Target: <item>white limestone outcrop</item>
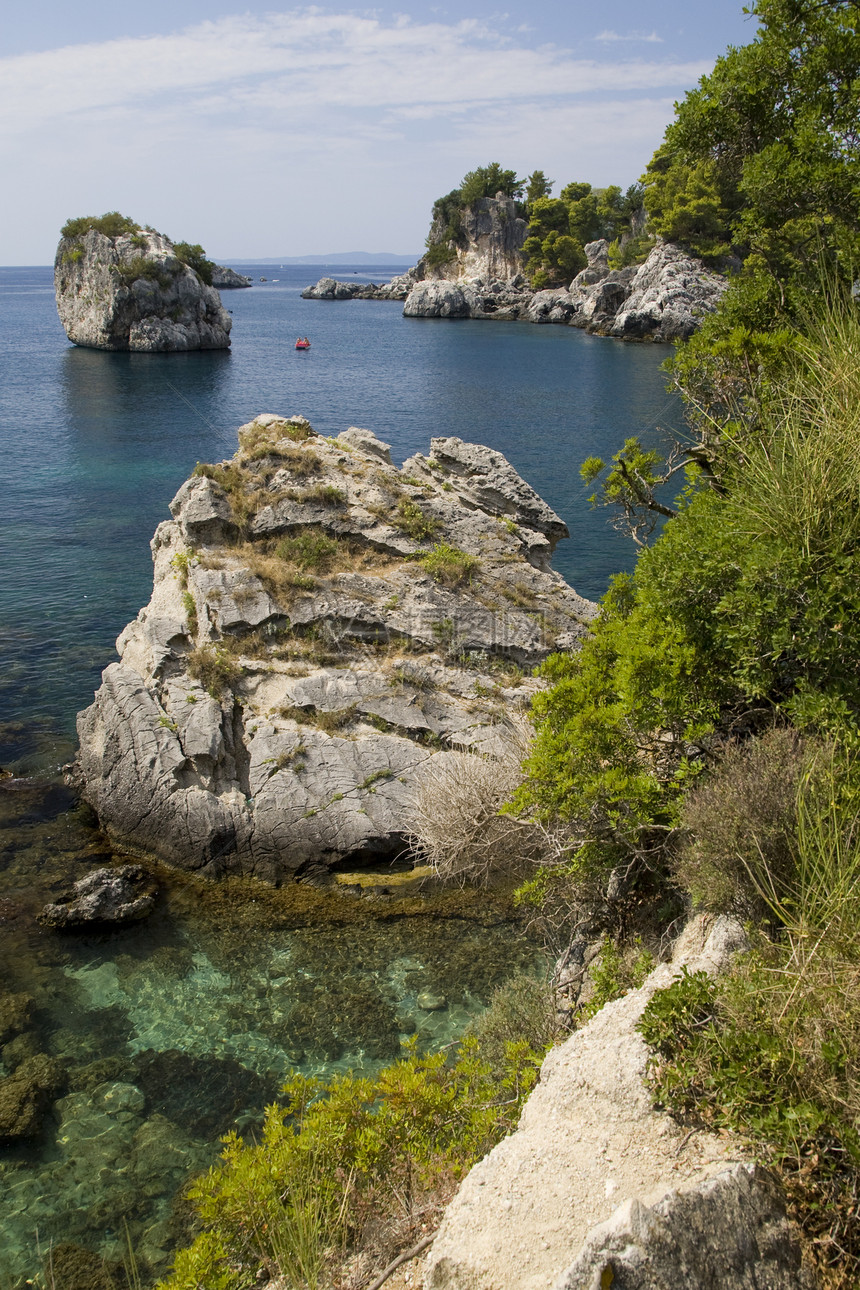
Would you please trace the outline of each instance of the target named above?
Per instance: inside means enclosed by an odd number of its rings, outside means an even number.
[[[681,1286],[712,1290],[808,1290],[797,1239],[786,1216],[784,1199],[772,1178],[752,1164],[734,1139],[682,1129],[669,1115],[656,1111],[644,1079],[649,1052],[636,1026],[649,999],[677,976],[682,965],[712,973],[724,970],[734,953],[747,945],[743,931],[733,920],[696,918],[681,937],[671,963],[658,966],[639,989],[610,1004],[545,1059],[538,1084],[524,1108],[519,1127],[471,1170],[448,1209],[424,1266],[424,1290],[671,1290]]]
[[[175,256],[172,241],[153,230],[142,229],[111,238],[92,227],[80,237],[61,237],[55,260],[54,275],[57,308],[68,339],[80,346],[112,351],[165,352],[229,348],[232,320],[215,288],[204,283],[195,270]]]
[[[368,431],[352,427],[331,441],[315,435],[304,419],[267,414],[242,428],[236,457],[184,483],[153,540],[154,584],[151,602],[117,640],[121,661],[107,667],[93,705],[78,716],[80,788],[106,829],[129,846],[181,867],[251,873],[273,881],[341,861],[400,852],[414,777],[424,763],[450,748],[495,753],[511,708],[524,707],[540,683],[516,668],[532,668],[554,648],[573,648],[596,610],[550,569],[551,552],[567,527],[497,452],[453,438],[433,439],[429,457],[418,453],[398,471],[387,447]],[[435,552],[442,562],[435,572],[422,561]]]

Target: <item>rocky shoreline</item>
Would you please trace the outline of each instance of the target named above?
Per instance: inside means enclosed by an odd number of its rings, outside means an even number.
[[[108,666],[93,705],[79,716],[78,784],[106,830],[127,848],[211,876],[238,871],[273,881],[319,873],[347,859],[356,864],[403,851],[407,804],[421,767],[453,748],[494,754],[514,708],[525,708],[539,683],[525,673],[557,648],[574,648],[597,607],[576,594],[550,566],[552,550],[568,529],[497,451],[449,438],[433,439],[429,456],[418,454],[396,469],[387,446],[368,431],[352,428],[331,440],[317,436],[303,418],[267,414],[242,427],[234,459],[196,472],[171,502],[173,520],[160,525],[153,540],[153,599],[117,640],[121,661]]]
[[[386,284],[359,284],[324,278],[301,293],[305,299],[341,301],[353,299],[403,300],[405,317],[495,320],[568,325],[596,334],[626,340],[673,342],[690,338],[705,315],[715,310],[726,288],[727,279],[706,269],[702,262],[672,243],[658,243],[642,265],[613,270],[609,266],[608,243],[601,239],[584,247],[589,263],[567,287],[533,291],[521,271],[505,280],[484,275],[457,279],[423,276],[423,262]]]

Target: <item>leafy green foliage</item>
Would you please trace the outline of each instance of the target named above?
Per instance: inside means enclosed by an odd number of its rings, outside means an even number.
[[[536,199],[550,197],[554,181],[548,179],[542,170],[536,169],[526,180],[525,198],[526,204],[530,211]]]
[[[484,167],[478,167],[464,176],[460,186],[460,198],[462,205],[469,206],[481,198],[495,197],[498,192],[509,198],[519,198],[523,191],[523,183],[518,178],[515,171],[502,168],[499,162],[492,162]]]
[[[211,260],[207,259],[203,247],[198,244],[190,244],[186,242],[178,242],[173,244],[173,251],[176,258],[182,263],[193,269],[200,279],[207,285],[212,286],[213,274],[216,266]]]
[[[588,183],[570,183],[563,188],[558,198],[538,195],[529,204],[529,235],[523,247],[526,266],[536,289],[569,282],[588,262],[583,249],[585,243],[603,237],[614,238],[629,230],[632,218],[642,205],[641,187],[634,185],[624,195],[616,185],[594,191]]]
[[[241,1284],[237,1269],[262,1266],[270,1276],[284,1275],[291,1286],[319,1286],[350,1252],[361,1246],[367,1230],[383,1216],[399,1216],[401,1224],[445,1200],[464,1171],[515,1125],[523,1099],[534,1083],[541,1054],[521,1039],[507,1043],[501,1072],[482,1059],[474,1039],[465,1041],[452,1059],[444,1053],[421,1057],[413,1050],[372,1079],[346,1075],[323,1081],[295,1074],[284,1087],[284,1102],[268,1107],[259,1144],[247,1144],[235,1134],[228,1135],[220,1164],[196,1183],[190,1192],[204,1229],[190,1249],[181,1253],[161,1290],[188,1290],[199,1284],[233,1290]]]
[[[421,559],[421,565],[437,583],[450,587],[460,586],[464,583],[471,583],[480,568],[480,561],[477,557],[443,542],[434,545],[430,552]]]
[[[304,571],[312,570],[318,573],[324,573],[330,570],[338,553],[338,544],[336,539],[330,537],[320,530],[309,527],[303,529],[293,536],[282,539],[276,546],[275,553],[279,559],[293,563],[300,569]]]
[[[100,217],[90,216],[69,219],[64,225],[61,231],[61,237],[71,239],[82,239],[91,228],[113,240],[123,235],[136,233],[139,226],[134,220],[122,215],[116,211],[112,211]]]
[[[589,639],[576,657],[552,657],[542,670],[553,687],[535,700],[538,736],[517,807],[569,820],[584,845],[577,858],[580,868],[610,867],[620,855],[660,856],[661,840],[677,828],[679,799],[703,766],[715,741],[738,729],[754,729],[780,713],[800,727],[856,743],[860,718],[860,576],[858,566],[860,467],[854,447],[860,404],[858,368],[851,358],[860,344],[860,322],[850,314],[840,327],[829,326],[799,346],[804,361],[792,383],[762,411],[768,428],[734,452],[729,441],[722,490],[704,489],[693,480],[657,543],[641,552],[634,579],[616,579]],[[653,461],[631,440],[626,456],[649,486]],[[624,473],[615,473],[607,487],[628,488]],[[596,477],[603,463],[587,462],[586,475]]]
[[[820,261],[823,254],[831,272],[850,284],[860,249],[856,217],[856,196],[860,173],[860,140],[856,128],[860,74],[860,25],[857,4],[838,0],[759,0],[750,8],[761,24],[751,43],[728,51],[677,107],[676,118],[645,173],[646,204],[657,232],[680,240],[703,255],[715,255],[731,245],[744,257],[744,276],[754,287],[737,295],[732,320],[755,330],[772,328],[780,318],[796,318],[797,287],[820,292]]]
[[[409,498],[401,497],[393,515],[389,517],[389,522],[394,526],[400,529],[415,541],[422,541],[435,537],[440,527],[440,521],[433,516],[426,513],[416,502]]]
[[[806,1234],[824,1284],[850,1290],[860,1272],[860,1244],[856,1222],[856,1197],[860,1179],[860,1143],[855,1120],[858,1097],[857,1053],[860,1049],[860,1011],[856,1003],[857,961],[821,953],[816,970],[799,975],[789,950],[763,942],[726,981],[716,983],[703,972],[683,973],[670,987],[655,994],[644,1012],[638,1029],[654,1052],[649,1071],[655,1102],[690,1124],[735,1131],[752,1140],[757,1154],[780,1171],[794,1216]]]
[[[644,199],[653,230],[658,236],[690,248],[705,259],[717,258],[730,252],[732,240],[732,217],[740,202],[736,189],[729,192],[720,191],[721,175],[715,164],[709,160],[690,165],[664,144],[649,162],[644,178],[645,190]]]
[[[660,462],[660,455],[656,450],[644,448],[637,437],[626,439],[623,449],[613,455],[611,467],[607,469],[606,462],[595,456],[588,457],[579,470],[585,484],[592,484],[604,475],[600,488],[589,499],[592,507],[609,506],[614,510],[614,524],[631,535],[638,545],[644,546],[662,518],[673,518],[677,512],[659,499],[658,492],[678,470],[671,465],[658,473],[656,468]]]
[[[577,1021],[582,1025],[608,1003],[641,986],[655,965],[654,956],[641,944],[641,939],[637,937],[627,953],[609,936],[605,934],[598,956],[588,969],[594,990],[578,1014]]]

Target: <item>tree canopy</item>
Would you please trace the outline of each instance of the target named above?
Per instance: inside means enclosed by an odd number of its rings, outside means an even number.
[[[757,0],[751,10],[761,23],[755,38],[748,45],[731,48],[677,107],[677,114],[644,177],[646,206],[657,230],[709,256],[731,245],[770,273],[791,277],[812,267],[823,243],[838,256],[854,259],[858,250],[857,212],[860,178],[860,5],[839,0]]]

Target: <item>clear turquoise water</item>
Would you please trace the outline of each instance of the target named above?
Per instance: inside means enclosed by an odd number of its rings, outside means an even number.
[[[541,956],[506,910],[490,906],[348,899],[295,888],[276,892],[236,882],[215,889],[163,873],[159,910],[146,924],[111,935],[63,938],[39,928],[34,916],[45,901],[115,853],[61,785],[56,768],[74,753],[74,716],[90,699],[120,630],[148,599],[151,580],[148,540],[194,462],[232,455],[238,426],[261,411],[301,412],[324,434],[363,424],[391,443],[396,460],[425,449],[435,435],[455,435],[500,449],[567,521],[572,534],[555,563],[581,593],[598,598],[612,573],[631,564],[629,546],[587,505],[577,468],[586,455],[610,453],[631,433],[657,438],[679,418],[660,369],[665,349],[625,346],[560,327],[403,319],[396,302],[302,302],[298,292],[322,270],[249,268],[280,280],[223,296],[235,319],[231,353],[156,356],[107,354],[70,347],[56,317],[50,269],[0,269],[0,431],[4,468],[0,540],[0,763],[17,775],[0,783],[0,988],[30,995],[34,1010],[23,1037],[0,1049],[0,1100],[26,1049],[58,1059],[62,1079],[34,1140],[0,1146],[0,1290],[38,1275],[45,1250],[69,1240],[116,1260],[127,1221],[144,1268],[156,1274],[187,1229],[177,1194],[187,1177],[213,1160],[219,1135],[234,1124],[251,1133],[290,1065],[308,1071],[371,1068],[394,1057],[410,1033],[428,1048],[447,1042],[484,1006],[494,986],[521,968],[538,969]],[[445,999],[445,1007],[428,1012],[418,1000],[425,992]],[[311,352],[295,353],[296,334],[311,336]]]

